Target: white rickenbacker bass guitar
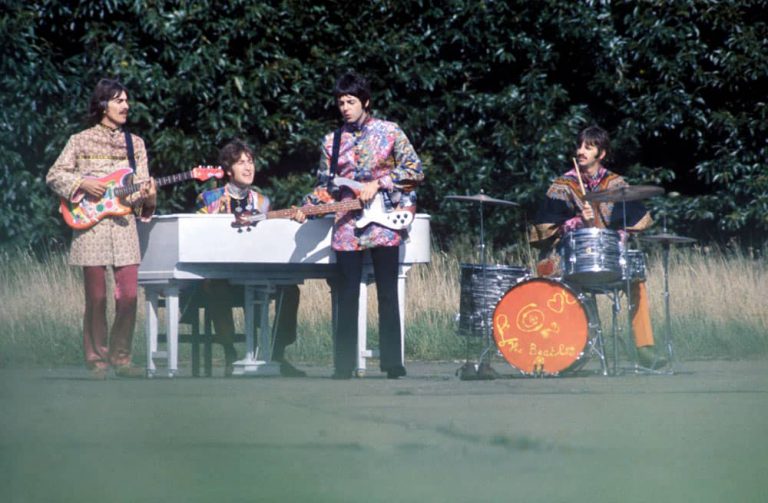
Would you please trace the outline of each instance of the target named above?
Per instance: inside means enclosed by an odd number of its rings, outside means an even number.
[[[260,221],[267,219],[284,218],[292,218],[299,209],[307,216],[320,215],[342,211],[362,210],[362,215],[357,219],[355,224],[357,228],[362,228],[372,223],[376,223],[393,230],[401,230],[407,228],[412,222],[414,217],[412,212],[405,210],[387,210],[382,193],[377,193],[373,200],[365,204],[359,199],[350,199],[339,202],[319,205],[270,211],[265,214],[245,212],[235,214],[235,221],[231,225],[236,228],[248,227],[256,225]],[[332,183],[338,187],[347,187],[351,189],[357,194],[363,187],[362,183],[342,177],[335,177]]]

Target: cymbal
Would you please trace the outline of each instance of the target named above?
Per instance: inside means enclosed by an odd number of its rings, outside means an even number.
[[[660,187],[648,185],[634,185],[602,191],[587,193],[584,197],[585,200],[599,202],[609,202],[632,201],[650,198],[664,193],[664,189]]]
[[[491,204],[511,206],[518,206],[518,203],[499,199],[492,198],[482,193],[481,194],[471,195],[463,196],[465,195],[451,195],[445,196],[445,199],[449,199],[461,201],[472,202],[478,202],[482,204]]]
[[[666,244],[670,243],[675,244],[692,243],[698,241],[693,238],[666,233],[653,234],[655,235],[641,236],[640,239],[641,241],[661,243],[662,244]]]

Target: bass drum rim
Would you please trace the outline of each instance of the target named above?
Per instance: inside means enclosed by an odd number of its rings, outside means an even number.
[[[513,286],[503,295],[494,308],[492,320],[493,326],[493,335],[496,346],[509,364],[524,376],[558,376],[577,371],[583,367],[589,359],[590,354],[589,349],[593,336],[592,324],[593,316],[589,305],[584,302],[585,296],[576,288],[560,280],[549,278],[537,277],[524,280]],[[509,343],[511,339],[505,339],[503,332],[497,324],[497,316],[507,314],[500,311],[505,308],[504,301],[511,292],[516,289],[522,289],[531,283],[546,284],[560,288],[572,296],[575,304],[579,309],[584,321],[583,345],[579,345],[580,339],[575,347],[575,354],[572,360],[568,365],[553,371],[548,371],[545,364],[539,371],[534,367],[530,369],[525,368],[511,359],[509,354],[511,350],[507,350],[507,346],[514,346]],[[581,333],[576,336],[581,339]]]

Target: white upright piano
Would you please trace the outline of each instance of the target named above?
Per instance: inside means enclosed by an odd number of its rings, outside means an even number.
[[[206,279],[223,279],[245,286],[244,312],[245,316],[246,357],[235,363],[234,375],[277,375],[280,367],[271,361],[271,332],[269,324],[269,301],[277,286],[289,284],[300,284],[306,279],[328,279],[334,276],[334,254],[331,247],[332,216],[310,220],[302,224],[286,219],[263,220],[249,230],[234,229],[231,225],[235,218],[231,215],[174,214],[153,217],[150,223],[139,223],[139,234],[142,257],[138,275],[139,284],[145,288],[146,302],[147,373],[150,378],[156,374],[156,360],[167,360],[168,376],[172,377],[178,372],[178,348],[179,292],[190,283]],[[430,216],[418,213],[411,225],[408,241],[400,247],[400,266],[398,288],[400,305],[401,333],[404,337],[405,276],[413,264],[430,262]],[[358,371],[365,372],[366,358],[377,355],[367,349],[366,326],[367,284],[370,280],[369,274],[364,272],[360,292],[360,311],[358,317]],[[167,351],[158,351],[158,304],[160,295],[165,296]],[[255,342],[255,311],[261,309],[258,348]]]

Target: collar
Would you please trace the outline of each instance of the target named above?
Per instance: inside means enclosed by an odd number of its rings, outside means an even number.
[[[248,197],[250,192],[250,187],[240,187],[230,182],[228,182],[225,187],[226,191],[232,198],[240,200],[244,199]]]
[[[373,116],[369,114],[365,121],[360,124],[356,123],[345,123],[345,127],[348,131],[353,132],[361,132],[374,120]]]
[[[607,173],[607,169],[602,166],[600,166],[594,175],[582,174],[582,180],[586,183],[592,187],[596,185],[604,178]],[[573,168],[564,175],[569,176],[577,179],[580,175],[576,168]]]
[[[117,132],[121,132],[123,127],[111,128],[101,123],[96,123],[96,127],[103,131],[113,134]]]

